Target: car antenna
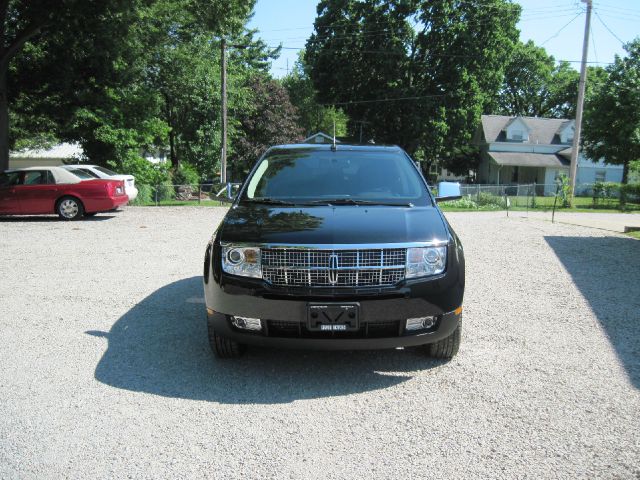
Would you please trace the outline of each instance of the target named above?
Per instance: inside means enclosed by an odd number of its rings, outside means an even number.
[[[336,141],[336,128],[335,119],[334,117],[333,124],[333,143],[330,150],[335,151],[337,150]]]

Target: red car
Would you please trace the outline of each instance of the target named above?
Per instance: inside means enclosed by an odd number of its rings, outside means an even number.
[[[57,213],[63,220],[75,220],[85,216],[91,216],[97,213],[113,210],[129,201],[122,180],[105,180],[101,179],[83,180],[69,171],[59,167],[32,167],[5,171],[0,174],[0,215],[19,215],[50,214]]]

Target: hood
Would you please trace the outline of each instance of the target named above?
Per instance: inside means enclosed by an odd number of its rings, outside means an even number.
[[[235,206],[229,210],[221,226],[220,238],[221,242],[308,244],[364,244],[422,242],[438,240],[449,241],[449,232],[437,209],[433,207],[357,206],[277,207],[251,204]]]

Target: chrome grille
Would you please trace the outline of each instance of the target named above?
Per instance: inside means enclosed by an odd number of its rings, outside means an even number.
[[[261,249],[261,256],[263,279],[273,285],[286,286],[333,287],[378,286],[393,285],[405,278],[406,248],[325,250],[294,248]]]

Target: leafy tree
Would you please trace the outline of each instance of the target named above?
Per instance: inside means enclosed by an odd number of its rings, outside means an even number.
[[[325,106],[318,103],[315,89],[312,81],[308,73],[308,68],[305,64],[302,52],[291,73],[283,78],[282,83],[287,90],[292,103],[298,110],[304,134],[308,136],[321,131],[332,136],[335,124],[337,136],[347,136],[347,127],[348,117],[341,109],[330,106]]]
[[[305,59],[320,101],[343,106],[350,119],[349,128],[351,134],[357,134],[359,122],[366,121],[366,133],[378,142],[398,144],[427,163],[454,155],[455,147],[469,142],[480,116],[492,101],[502,82],[504,61],[511,51],[518,35],[515,27],[521,8],[504,0],[447,0],[436,2],[424,0],[324,0],[318,3],[314,33],[308,41]]]
[[[606,163],[623,165],[623,183],[627,183],[630,164],[640,158],[640,37],[624,46],[628,56],[623,58],[616,56],[613,64],[606,68],[608,76],[592,93],[585,104],[582,141],[587,156],[596,159],[603,158]]]
[[[68,121],[70,110],[82,103],[90,103],[101,95],[101,86],[113,85],[115,78],[114,60],[118,58],[123,45],[121,39],[125,36],[132,14],[141,0],[9,0],[0,3],[0,109],[0,171],[8,168],[9,132],[9,105],[24,109],[16,111],[12,118],[17,121],[17,133],[35,130],[45,137],[51,137],[50,130]]]
[[[259,157],[269,147],[275,144],[293,143],[302,139],[302,130],[300,129],[297,111],[290,101],[286,89],[277,81],[267,78],[263,75],[256,75],[247,80],[246,87],[253,91],[253,109],[234,112],[235,117],[239,119],[239,131],[243,133],[236,138],[233,158],[231,163],[234,180],[239,180],[250,168]]]

